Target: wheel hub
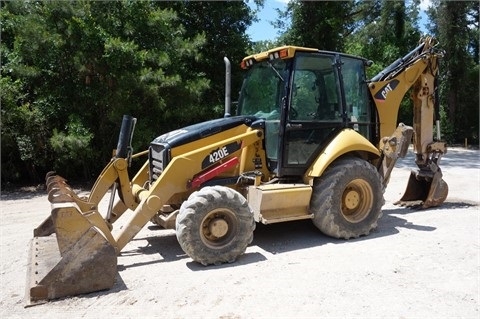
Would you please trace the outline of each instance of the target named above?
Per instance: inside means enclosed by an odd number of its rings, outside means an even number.
[[[368,216],[373,205],[373,199],[372,188],[366,180],[362,179],[354,179],[347,185],[342,196],[342,213],[344,218],[351,223],[356,223],[360,222]]]
[[[220,218],[214,218],[209,224],[209,230],[212,235],[217,238],[218,238],[222,237],[226,235],[228,231],[228,224],[224,219]]]
[[[354,190],[350,190],[346,193],[345,200],[345,205],[347,208],[348,209],[353,209],[357,207],[360,201],[360,197],[358,192]]]

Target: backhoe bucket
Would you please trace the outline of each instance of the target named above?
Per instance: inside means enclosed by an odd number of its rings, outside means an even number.
[[[416,207],[427,208],[441,205],[445,200],[448,194],[448,185],[442,178],[442,174],[439,169],[436,173],[419,171],[412,171],[404,194],[400,200],[393,204],[410,207]]]
[[[48,300],[108,289],[113,286],[117,272],[117,255],[115,247],[111,244],[103,232],[91,222],[89,215],[98,214],[97,210],[93,211],[82,213],[76,203],[71,202],[52,203],[51,216],[35,230],[33,239],[31,243],[27,276],[26,299],[26,307],[42,303]],[[50,234],[53,229],[54,233]]]

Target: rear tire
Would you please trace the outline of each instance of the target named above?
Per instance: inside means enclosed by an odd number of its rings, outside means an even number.
[[[253,215],[245,198],[238,192],[230,188],[218,186],[204,188],[191,194],[187,201],[183,202],[176,220],[176,234],[178,241],[184,252],[194,260],[204,265],[234,262],[238,256],[244,253],[248,245],[252,242],[255,223]]]
[[[373,165],[362,159],[351,157],[347,157],[336,161],[326,170],[324,174],[314,181],[313,192],[310,204],[310,211],[314,215],[313,222],[323,233],[331,237],[347,239],[369,234],[372,229],[376,228],[378,220],[382,215],[381,209],[384,203],[383,194],[384,190],[381,177]]]

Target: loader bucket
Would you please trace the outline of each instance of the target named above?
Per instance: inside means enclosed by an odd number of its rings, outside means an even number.
[[[411,207],[416,207],[427,208],[441,205],[445,200],[448,194],[448,185],[442,178],[442,174],[440,170],[435,173],[429,172],[425,172],[421,171],[412,171],[404,194],[400,200],[394,203],[396,205]]]
[[[88,219],[88,214],[93,212],[82,213],[74,202],[65,202],[61,203],[52,203],[51,216],[35,230],[35,236],[31,242],[28,268],[27,273],[26,300],[26,306],[32,306],[53,299],[109,289],[113,286],[117,272],[117,255],[115,247],[111,244],[103,232]],[[52,229],[55,232],[50,235]]]

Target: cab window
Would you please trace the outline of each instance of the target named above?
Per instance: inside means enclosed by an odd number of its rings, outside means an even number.
[[[365,70],[363,60],[347,57],[342,57],[342,71],[344,86],[347,116],[353,125],[353,128],[364,136],[369,140],[370,134],[371,116],[370,112],[367,87],[366,82]]]
[[[316,55],[302,56],[300,55],[296,61],[293,77],[291,104],[291,108],[289,115],[289,120],[310,121],[341,121],[341,113],[339,109],[339,103],[336,78],[333,66],[333,56],[322,56]]]

